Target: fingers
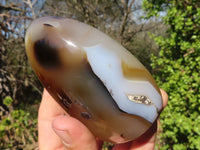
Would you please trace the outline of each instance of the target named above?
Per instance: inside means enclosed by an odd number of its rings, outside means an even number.
[[[65,112],[59,105],[49,94],[46,90],[44,90],[42,100],[39,111],[38,119],[39,143],[39,149],[46,150],[63,150],[67,148],[67,149],[72,150],[78,150],[82,149],[87,150],[96,150],[97,148],[97,143],[94,136],[92,134],[82,123],[74,118],[70,117],[69,115],[65,116],[64,117]]]
[[[160,89],[161,95],[162,95],[163,103],[163,107],[164,109],[167,105],[168,101],[168,96],[166,92],[162,89]]]
[[[39,142],[39,148],[43,150],[53,150],[55,149],[60,150],[64,148],[63,145],[69,150],[88,149],[97,150],[98,146],[97,142],[95,138],[92,134],[81,122],[76,119],[69,116],[64,116],[65,111],[60,107],[54,99],[50,96],[46,90],[44,91],[38,117]],[[116,145],[112,150],[125,150],[129,149],[140,150],[153,149],[155,142],[155,135],[157,127],[156,121],[149,130],[142,136],[135,141],[123,144]],[[161,89],[161,92],[163,100],[163,109],[167,105],[168,97],[165,91]],[[53,126],[52,124],[53,121]]]
[[[63,142],[64,146],[68,149],[66,150],[96,150],[98,149],[96,141],[94,136],[93,135],[81,122],[74,118],[69,116],[60,116],[56,118],[53,123],[53,128],[56,134],[60,137]]]
[[[44,89],[42,100],[39,110],[38,119],[38,132],[39,144],[39,148],[43,150],[49,150],[62,149],[60,148],[64,146],[63,145],[59,137],[57,136],[52,128],[52,123],[56,116],[65,114],[64,113],[64,111],[54,99],[50,96],[48,92]]]
[[[47,91],[48,90],[44,89],[41,103],[39,110],[39,117],[43,117],[41,118],[45,117],[45,119],[47,119],[51,118],[51,119],[59,115],[61,115],[65,113],[64,108],[63,110],[61,106],[60,108],[60,106]]]

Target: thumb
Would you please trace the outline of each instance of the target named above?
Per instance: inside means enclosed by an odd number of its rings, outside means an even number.
[[[58,116],[53,122],[53,128],[56,134],[60,137],[63,142],[63,146],[69,150],[97,150],[97,143],[93,134],[84,126],[81,122],[74,118],[69,116]]]

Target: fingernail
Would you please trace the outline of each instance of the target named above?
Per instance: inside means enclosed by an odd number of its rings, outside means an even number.
[[[68,132],[67,131],[63,131],[55,130],[56,134],[63,140],[63,144],[66,144],[64,145],[68,146],[72,144],[72,140]]]

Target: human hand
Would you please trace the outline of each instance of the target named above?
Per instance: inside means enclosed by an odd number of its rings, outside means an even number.
[[[50,96],[48,92],[44,89],[42,100],[39,111],[38,120],[39,143],[39,149],[44,150],[65,150],[63,149],[72,150],[97,150],[101,148],[103,142],[97,139],[89,130],[89,129],[78,120],[74,118],[67,114],[61,106]],[[155,122],[149,130],[141,137],[136,140],[127,143],[121,144],[116,144],[112,150],[152,150],[154,149],[156,133],[157,129],[157,122]],[[163,98],[163,109],[167,105],[168,97],[166,92],[161,89],[161,93]]]

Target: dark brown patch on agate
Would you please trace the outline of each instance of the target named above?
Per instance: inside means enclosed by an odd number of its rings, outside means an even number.
[[[124,134],[123,133],[119,135],[122,136],[120,137],[125,138]]]
[[[90,119],[91,117],[91,115],[87,112],[81,112],[81,116],[85,119]]]
[[[61,64],[59,56],[59,52],[58,51],[55,47],[55,46],[51,44],[48,40],[42,39],[37,41],[36,41],[34,45],[34,53],[37,60],[41,66],[47,69],[51,69],[55,68],[54,69],[60,66]]]
[[[59,93],[61,97],[67,101],[67,103],[72,104],[72,101],[71,101],[63,90],[60,90]]]
[[[51,93],[55,93],[51,96],[54,96],[55,94],[58,103],[60,103],[63,108],[67,111],[65,108],[69,109],[71,107],[72,103],[72,102],[68,96],[64,93],[65,94],[61,94],[63,93],[63,90],[58,88],[53,88],[55,89],[51,89],[53,90],[49,92]],[[57,92],[57,96],[56,94]]]
[[[45,23],[46,24],[42,24],[45,26],[52,27],[55,27],[53,25]]]
[[[59,97],[58,97],[63,104],[69,109],[71,106],[72,102],[68,96],[66,95],[64,91],[60,89],[61,90],[58,90]]]

